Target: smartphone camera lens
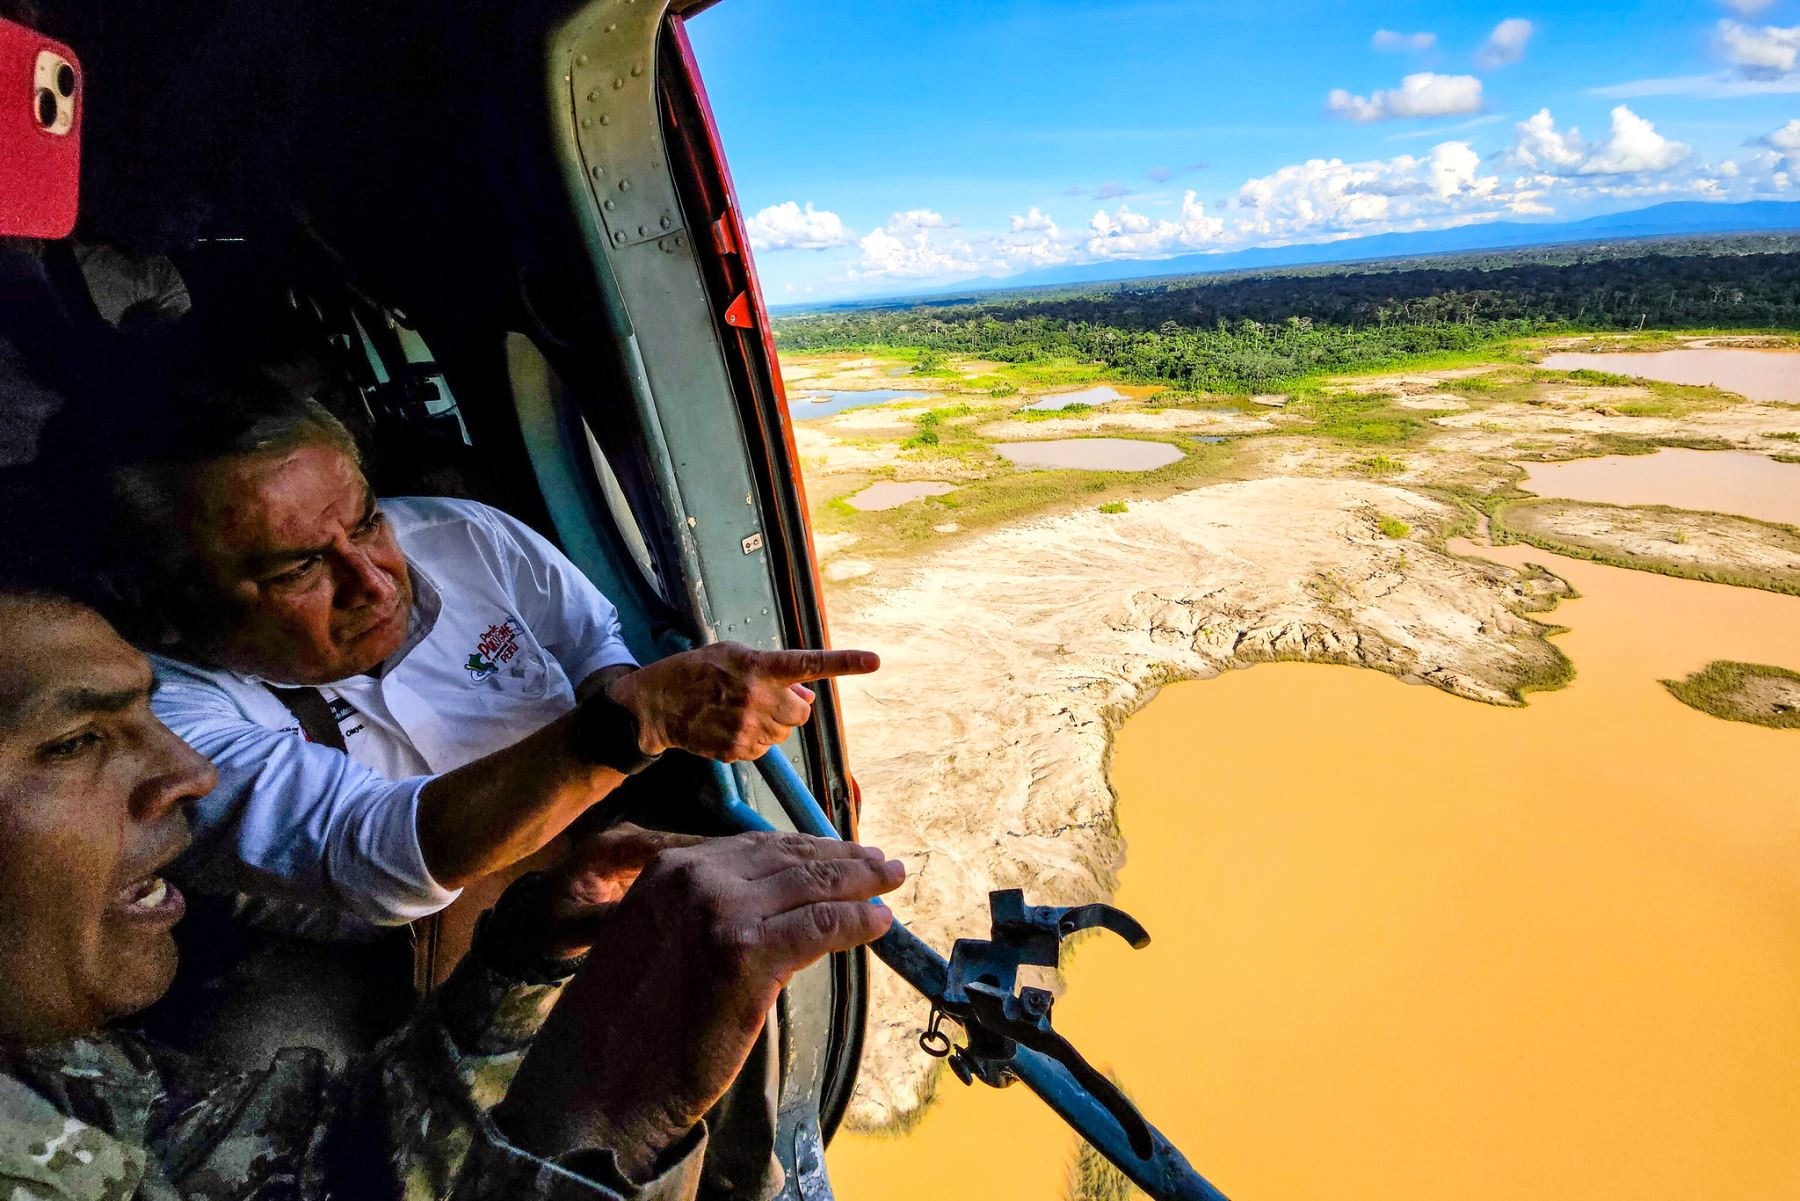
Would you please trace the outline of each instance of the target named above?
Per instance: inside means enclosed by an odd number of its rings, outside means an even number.
[[[39,88],[36,94],[36,108],[38,121],[43,128],[50,129],[55,125],[58,117],[58,100],[54,93],[46,88]]]
[[[63,62],[57,69],[55,80],[57,89],[63,98],[72,98],[75,92],[77,80],[73,66]]]

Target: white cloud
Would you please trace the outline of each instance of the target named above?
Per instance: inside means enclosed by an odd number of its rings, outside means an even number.
[[[995,258],[991,266],[995,272],[1004,273],[1014,270],[1050,266],[1069,261],[1074,251],[1063,239],[1061,232],[1054,220],[1033,206],[1023,215],[1015,214],[1009,217],[1010,232],[995,239],[993,249]]]
[[[1429,50],[1436,44],[1437,36],[1434,32],[1404,33],[1383,29],[1373,34],[1372,43],[1374,50],[1386,52],[1409,51],[1415,52]]]
[[[1501,190],[1499,177],[1480,172],[1480,157],[1466,142],[1450,141],[1436,146],[1428,156],[1401,155],[1391,159],[1349,163],[1338,159],[1306,161],[1245,182],[1233,202],[1238,232],[1246,238],[1306,239],[1332,234],[1346,236],[1447,223],[1495,212],[1496,206],[1510,205],[1512,197]]]
[[[860,239],[861,259],[851,273],[856,277],[929,278],[974,273],[979,267],[978,256],[966,240],[941,233],[954,227],[954,223],[930,208],[893,213],[885,226],[874,230]]]
[[[915,232],[923,230],[953,228],[957,223],[945,218],[942,214],[930,209],[922,208],[892,214],[887,227],[894,232]]]
[[[1770,147],[1787,154],[1793,154],[1800,151],[1800,119],[1788,120],[1785,125],[1767,135],[1763,140]]]
[[[1611,132],[1608,141],[1579,169],[1582,174],[1608,174],[1651,173],[1665,171],[1687,159],[1691,152],[1690,146],[1661,136],[1649,121],[1639,117],[1623,104],[1611,111]]]
[[[1612,108],[1610,136],[1602,143],[1588,144],[1573,125],[1566,132],[1558,131],[1547,107],[1515,127],[1516,142],[1503,159],[1508,165],[1553,176],[1654,174],[1669,170],[1689,159],[1691,147],[1660,135],[1650,122],[1636,115],[1624,104]]]
[[[756,251],[803,250],[818,250],[850,244],[855,238],[835,212],[815,209],[810,201],[803,208],[793,200],[764,208],[750,218],[746,225],[752,246]]]
[[[1789,27],[1765,26],[1758,28],[1727,19],[1719,21],[1718,30],[1721,47],[1726,59],[1746,74],[1755,77],[1780,76],[1794,73],[1800,53],[1800,25]]]
[[[1493,69],[1518,62],[1524,57],[1527,45],[1534,31],[1533,22],[1520,18],[1508,18],[1497,25],[1475,56],[1478,65],[1488,69]]]
[[[1404,76],[1400,88],[1377,91],[1366,97],[1352,94],[1344,89],[1333,89],[1326,104],[1329,110],[1359,122],[1467,114],[1479,112],[1482,107],[1482,86],[1480,80],[1472,76],[1453,76],[1422,72]]]
[[[1103,259],[1153,256],[1209,247],[1226,237],[1226,223],[1223,218],[1209,215],[1193,189],[1185,193],[1178,220],[1167,220],[1132,211],[1126,203],[1110,214],[1101,208],[1089,221],[1090,234],[1085,244],[1086,252],[1093,257]]]
[[[1789,121],[1760,140],[1760,144],[1767,147],[1783,160],[1787,170],[1800,170],[1800,118]]]
[[[1720,0],[1724,5],[1746,16],[1751,16],[1771,6],[1775,0]]]

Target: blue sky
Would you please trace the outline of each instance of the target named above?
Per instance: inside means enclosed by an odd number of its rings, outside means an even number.
[[[1241,3],[970,0],[903,4],[874,0],[725,0],[689,22],[771,304],[889,293],[1067,263],[1149,258],[1496,220],[1563,220],[1677,199],[1800,199],[1800,0],[1663,0],[1657,3]]]

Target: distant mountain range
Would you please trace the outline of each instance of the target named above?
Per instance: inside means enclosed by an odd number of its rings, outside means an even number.
[[[1324,243],[1300,244],[1223,253],[1199,253],[1155,260],[1123,260],[1048,268],[1007,277],[974,279],[954,284],[956,294],[984,291],[1348,262],[1608,240],[1691,235],[1800,230],[1800,202],[1759,201],[1738,203],[1687,202],[1668,203],[1565,223],[1492,222],[1431,231],[1383,234]],[[948,293],[940,284],[930,290],[905,294],[914,300]],[[861,306],[876,299],[869,297],[845,303]],[[817,309],[832,305],[780,306]]]

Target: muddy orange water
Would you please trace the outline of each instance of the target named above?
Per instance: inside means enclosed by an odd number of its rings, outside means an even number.
[[[1522,488],[1537,495],[1623,505],[1664,504],[1680,508],[1723,512],[1800,525],[1800,464],[1783,463],[1766,456],[1744,452],[1663,449],[1644,456],[1608,456],[1551,463],[1528,463]]]
[[[1710,385],[1736,392],[1751,400],[1800,402],[1800,371],[1796,371],[1796,355],[1791,351],[1720,347],[1691,347],[1676,350],[1642,353],[1560,353],[1547,356],[1540,366],[1556,370],[1586,369],[1695,385]]]
[[[1555,611],[1579,679],[1518,709],[1485,706],[1364,669],[1275,663],[1169,687],[1121,729],[1111,770],[1129,851],[1117,901],[1148,925],[1155,942],[1141,953],[1095,939],[1075,953],[1057,1024],[1118,1077],[1199,1168],[1237,1201],[1554,1201],[1800,1198],[1800,734],[1722,721],[1681,706],[1657,684],[1721,657],[1800,667],[1800,599],[1615,569],[1521,548],[1460,548],[1512,563],[1545,562],[1584,594]],[[1024,1090],[965,1090],[951,1079],[924,1123],[904,1138],[841,1135],[828,1159],[843,1201],[1056,1201],[1074,1141]]]

